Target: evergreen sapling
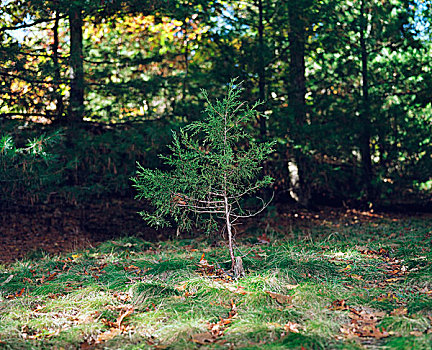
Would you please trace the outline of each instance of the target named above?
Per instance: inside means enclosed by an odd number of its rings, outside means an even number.
[[[170,147],[171,155],[159,155],[163,162],[173,169],[169,172],[147,169],[138,164],[137,176],[132,179],[138,192],[137,199],[146,198],[155,209],[154,211],[144,211],[140,213],[149,225],[159,227],[170,226],[170,221],[166,218],[171,217],[177,224],[180,229],[190,229],[193,224],[202,226],[208,233],[217,230],[219,224],[223,224],[223,231],[227,235],[232,270],[237,278],[244,273],[240,256],[235,258],[233,224],[239,219],[253,216],[264,210],[268,203],[263,201],[259,210],[253,212],[243,209],[241,198],[248,197],[258,190],[271,184],[273,180],[269,175],[259,179],[262,163],[273,150],[274,142],[256,143],[246,129],[247,123],[256,120],[258,102],[251,109],[238,99],[242,89],[231,81],[225,98],[212,103],[209,99],[207,93],[203,91],[208,106],[204,109],[205,117],[202,121],[196,121],[183,128],[177,133],[173,133],[173,141]]]

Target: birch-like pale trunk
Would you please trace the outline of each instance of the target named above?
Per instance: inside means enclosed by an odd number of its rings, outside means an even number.
[[[232,270],[234,271],[235,265],[235,258],[233,248],[233,244],[232,225],[230,219],[230,209],[227,196],[225,193],[224,197],[225,209],[225,213],[226,225],[228,237],[229,251],[231,259],[232,266]]]

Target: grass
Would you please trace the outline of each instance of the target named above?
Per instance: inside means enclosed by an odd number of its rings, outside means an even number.
[[[426,218],[397,219],[383,219],[346,225],[327,224],[307,230],[293,229],[285,236],[279,230],[266,229],[270,244],[259,244],[260,229],[239,238],[238,247],[243,257],[246,276],[237,281],[202,274],[198,264],[203,253],[210,264],[227,268],[229,259],[225,246],[212,247],[206,239],[184,240],[150,243],[135,237],[128,237],[104,243],[98,247],[61,256],[49,256],[39,252],[8,266],[0,265],[0,349],[69,349],[82,348],[135,349],[229,349],[355,349],[372,348],[395,349],[432,349],[432,264],[430,219]],[[221,334],[202,344],[192,341],[197,334],[208,332],[208,328],[222,320],[226,321]],[[386,336],[360,336],[368,326],[387,332]],[[353,312],[358,312],[363,317],[375,317],[374,322],[354,319]],[[291,298],[278,300],[270,292]]]

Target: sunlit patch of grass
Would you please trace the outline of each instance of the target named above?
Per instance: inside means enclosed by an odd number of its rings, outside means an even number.
[[[194,315],[194,309],[191,309],[191,312],[186,315],[186,317],[179,317],[171,319],[170,322],[165,323],[155,331],[154,335],[158,339],[163,343],[170,344],[181,339],[186,340],[184,341],[190,340],[193,334],[204,332],[207,330],[205,318],[201,318]]]
[[[82,342],[84,336],[100,332],[103,328],[103,324],[94,321],[98,318],[97,312],[114,301],[109,294],[93,288],[87,288],[78,290],[67,295],[62,295],[54,297],[26,297],[19,299],[9,301],[6,305],[3,305],[0,330],[1,338],[4,342],[31,344],[40,340],[50,343],[51,338],[55,338],[58,343],[61,338],[73,343]],[[52,337],[53,333],[57,336]]]
[[[430,325],[430,321],[426,317],[418,316],[413,317],[403,316],[393,316],[384,318],[380,323],[380,326],[385,328],[386,330],[394,333],[400,336],[409,336],[411,331],[422,332],[420,333],[426,332]]]
[[[209,263],[228,270],[229,262],[226,247],[220,246],[210,249],[208,241],[204,239],[170,241],[159,243],[150,243],[135,237],[127,237],[104,243],[99,247],[52,258],[45,254],[6,266],[0,265],[0,337],[1,345],[8,349],[55,348],[78,348],[83,343],[94,344],[101,334],[109,330],[109,322],[116,323],[124,309],[134,308],[121,323],[129,328],[121,334],[100,343],[100,348],[146,349],[155,344],[177,349],[191,349],[200,348],[223,349],[231,347],[241,349],[360,349],[362,339],[351,340],[341,337],[340,327],[350,323],[349,310],[331,310],[331,304],[337,300],[344,300],[346,304],[359,310],[366,307],[387,313],[379,325],[392,333],[391,337],[378,341],[370,340],[376,347],[429,349],[432,335],[426,333],[431,327],[432,305],[430,293],[432,276],[430,248],[421,243],[430,228],[422,221],[388,223],[384,221],[379,225],[367,224],[343,227],[336,232],[329,229],[313,228],[305,239],[299,230],[297,240],[288,241],[279,233],[268,231],[271,243],[257,245],[260,232],[256,230],[255,237],[246,237],[244,246],[239,241],[239,252],[243,255],[246,276],[236,281],[224,281],[216,276],[206,276],[201,274],[197,265],[203,252]],[[228,317],[233,302],[238,313],[230,320],[218,342],[202,345],[191,342],[192,335],[208,331],[208,325]],[[369,256],[358,251],[361,245],[377,251],[383,247],[408,272],[394,282],[384,270],[385,258]],[[290,322],[298,325],[300,333],[290,333],[283,328]],[[406,306],[407,314],[400,316],[391,315],[392,310]],[[270,292],[289,297],[286,302],[272,298]]]

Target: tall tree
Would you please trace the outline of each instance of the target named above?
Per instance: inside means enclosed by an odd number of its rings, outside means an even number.
[[[406,169],[405,165],[408,160],[412,164],[421,158],[417,152],[421,149],[407,145],[424,145],[424,136],[428,129],[420,118],[414,117],[413,111],[426,107],[431,95],[424,92],[430,78],[428,74],[430,42],[418,40],[416,26],[416,3],[403,1],[383,2],[374,0],[354,2],[326,0],[325,5],[326,21],[319,22],[316,36],[312,39],[315,49],[309,52],[311,59],[307,61],[308,78],[310,93],[312,123],[320,127],[313,128],[311,146],[316,154],[327,158],[326,164],[322,163],[320,172],[326,172],[325,180],[331,187],[331,191],[341,198],[351,196],[364,201],[370,201],[391,190],[389,184],[401,181],[401,169]],[[421,131],[412,132],[409,141],[407,130],[411,130],[416,124]],[[421,99],[423,107],[418,104]],[[425,114],[424,110],[417,115]]]
[[[361,63],[361,77],[362,99],[361,113],[363,126],[360,135],[360,146],[363,174],[363,182],[366,195],[366,199],[371,200],[373,199],[372,187],[372,178],[373,174],[372,171],[371,150],[370,146],[371,138],[371,118],[370,111],[369,88],[368,65],[369,58],[368,51],[366,44],[367,27],[369,22],[367,10],[365,7],[365,0],[361,0],[360,5],[359,31]]]
[[[70,89],[69,112],[68,118],[70,123],[75,123],[83,121],[84,111],[84,68],[83,61],[84,57],[83,50],[83,17],[81,5],[77,3],[72,3],[68,15],[70,34]]]
[[[312,19],[308,16],[308,12],[312,4],[311,0],[294,0],[288,2],[288,15],[290,28],[288,36],[290,57],[290,64],[289,71],[290,83],[288,96],[290,110],[293,115],[290,133],[294,143],[293,152],[293,157],[290,162],[291,178],[292,189],[291,193],[300,204],[306,207],[310,206],[311,193],[310,188],[310,184],[307,177],[308,171],[308,160],[302,147],[305,143],[305,137],[304,130],[306,126],[306,102],[305,98],[306,92],[305,57],[307,26],[312,23]]]
[[[56,118],[59,122],[62,118],[64,110],[64,103],[63,98],[60,87],[61,81],[61,68],[59,60],[59,47],[60,43],[59,36],[59,31],[60,13],[57,9],[55,12],[55,19],[53,29],[52,59],[54,67],[54,92],[56,103]]]
[[[263,0],[258,0],[257,6],[258,8],[258,56],[258,81],[259,95],[259,99],[264,102],[266,99],[266,91],[265,70],[266,64],[264,50],[265,52],[264,41],[264,27]],[[262,137],[266,134],[266,121],[264,115],[260,115],[259,117],[260,127],[260,131]]]

